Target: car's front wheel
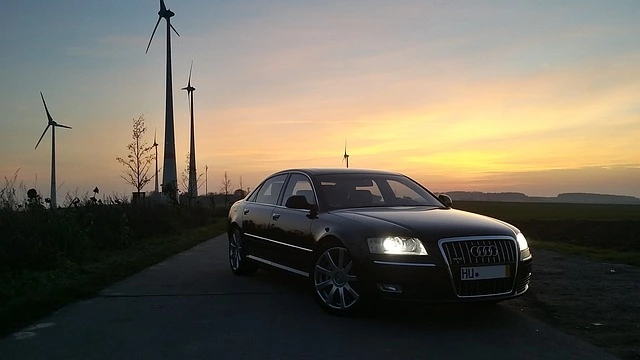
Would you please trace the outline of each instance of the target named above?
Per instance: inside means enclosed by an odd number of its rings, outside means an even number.
[[[362,298],[358,288],[358,280],[354,268],[354,261],[349,251],[341,244],[329,244],[320,249],[315,259],[312,271],[313,294],[316,299],[325,310],[336,315],[348,315],[352,314],[361,306]]]
[[[246,256],[246,250],[244,246],[244,238],[240,230],[236,228],[232,232],[229,237],[229,261],[232,272],[237,275],[249,275],[255,273],[257,269],[256,265]]]

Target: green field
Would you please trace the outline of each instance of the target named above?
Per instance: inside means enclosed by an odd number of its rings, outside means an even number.
[[[507,221],[524,220],[580,220],[603,221],[621,221],[625,220],[640,221],[640,205],[585,204],[553,203],[543,203],[495,202],[473,201],[458,201],[453,204],[454,208],[480,213],[493,217]]]
[[[478,213],[506,221],[518,227],[526,236],[534,252],[536,247],[580,255],[602,261],[616,262],[640,266],[640,206],[632,205],[584,204],[546,203],[485,202],[460,201],[453,204],[454,208]]]

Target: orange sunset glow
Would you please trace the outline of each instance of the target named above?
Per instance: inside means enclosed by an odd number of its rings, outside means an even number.
[[[640,30],[637,5],[574,2],[543,4],[402,1],[395,3],[334,2],[292,5],[284,2],[267,2],[258,4],[195,1],[169,4],[178,13],[172,21],[182,37],[174,37],[173,76],[178,174],[183,171],[189,146],[188,105],[184,94],[190,62],[194,60],[196,142],[198,173],[208,166],[208,191],[217,191],[226,170],[237,188],[241,176],[244,187],[254,188],[265,175],[289,167],[343,167],[342,154],[347,140],[350,167],[382,169],[403,172],[433,191],[517,191],[532,195],[552,196],[567,191],[640,196]],[[54,119],[74,128],[56,132],[59,199],[67,192],[86,192],[98,185],[106,193],[125,193],[133,191],[119,178],[120,168],[114,157],[125,155],[133,118],[145,114],[149,144],[156,128],[161,139],[164,123],[164,34],[143,54],[154,18],[147,9],[158,5],[153,1],[130,8],[128,2],[117,0],[107,12],[127,7],[130,19],[92,18],[92,9],[74,9],[78,22],[40,23],[24,14],[9,21],[34,25],[18,34],[13,29],[2,35],[3,48],[14,49],[2,58],[3,95],[1,99],[0,172],[6,178],[17,172],[26,187],[36,186],[45,193],[49,182],[50,138],[45,138],[37,151],[33,149],[47,121],[38,94],[42,90]],[[11,4],[15,14],[28,13],[30,4]]]

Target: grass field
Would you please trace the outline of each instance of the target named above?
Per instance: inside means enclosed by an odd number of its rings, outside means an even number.
[[[483,202],[461,201],[453,204],[454,208],[478,213],[506,221],[516,226],[525,234],[534,252],[536,247],[584,256],[601,261],[614,262],[640,266],[640,206],[634,205],[586,204],[540,203]]]
[[[507,221],[528,220],[573,220],[606,221],[622,221],[626,220],[635,221],[640,221],[640,206],[636,205],[587,204],[551,203],[542,203],[494,202],[472,201],[458,201],[453,204],[454,208],[475,212]]]

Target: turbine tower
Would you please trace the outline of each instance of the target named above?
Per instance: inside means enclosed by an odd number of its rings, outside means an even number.
[[[345,148],[343,158],[342,162],[343,161],[344,163],[346,159],[346,167],[349,168],[349,155],[347,153],[347,143],[345,139]]]
[[[37,143],[34,149],[37,149],[38,146],[49,128],[51,126],[52,144],[51,176],[50,203],[50,209],[57,209],[56,194],[56,183],[55,160],[55,128],[58,127],[64,128],[71,129],[71,127],[65,125],[59,124],[54,120],[50,114],[43,96],[42,92],[40,92],[41,96],[45,109],[48,121],[47,125],[45,129]]]
[[[153,147],[155,148],[155,192],[157,193],[159,192],[158,177],[158,155],[157,148],[159,144],[157,143],[156,138],[156,133],[154,130],[154,142],[152,146]]]
[[[188,193],[189,199],[195,199],[197,196],[197,178],[195,154],[195,146],[194,123],[194,107],[193,93],[196,89],[191,85],[192,61],[189,74],[188,85],[181,90],[187,90],[188,101],[189,99],[190,117],[190,151],[189,166]]]
[[[165,130],[163,170],[163,179],[162,184],[163,192],[173,199],[177,199],[177,174],[175,150],[174,119],[173,107],[172,84],[171,47],[171,29],[179,36],[177,31],[170,22],[170,18],[176,14],[165,7],[164,0],[160,0],[160,9],[158,12],[158,18],[147,47],[145,53],[147,53],[155,33],[162,18],[166,19],[166,92],[165,115]]]

